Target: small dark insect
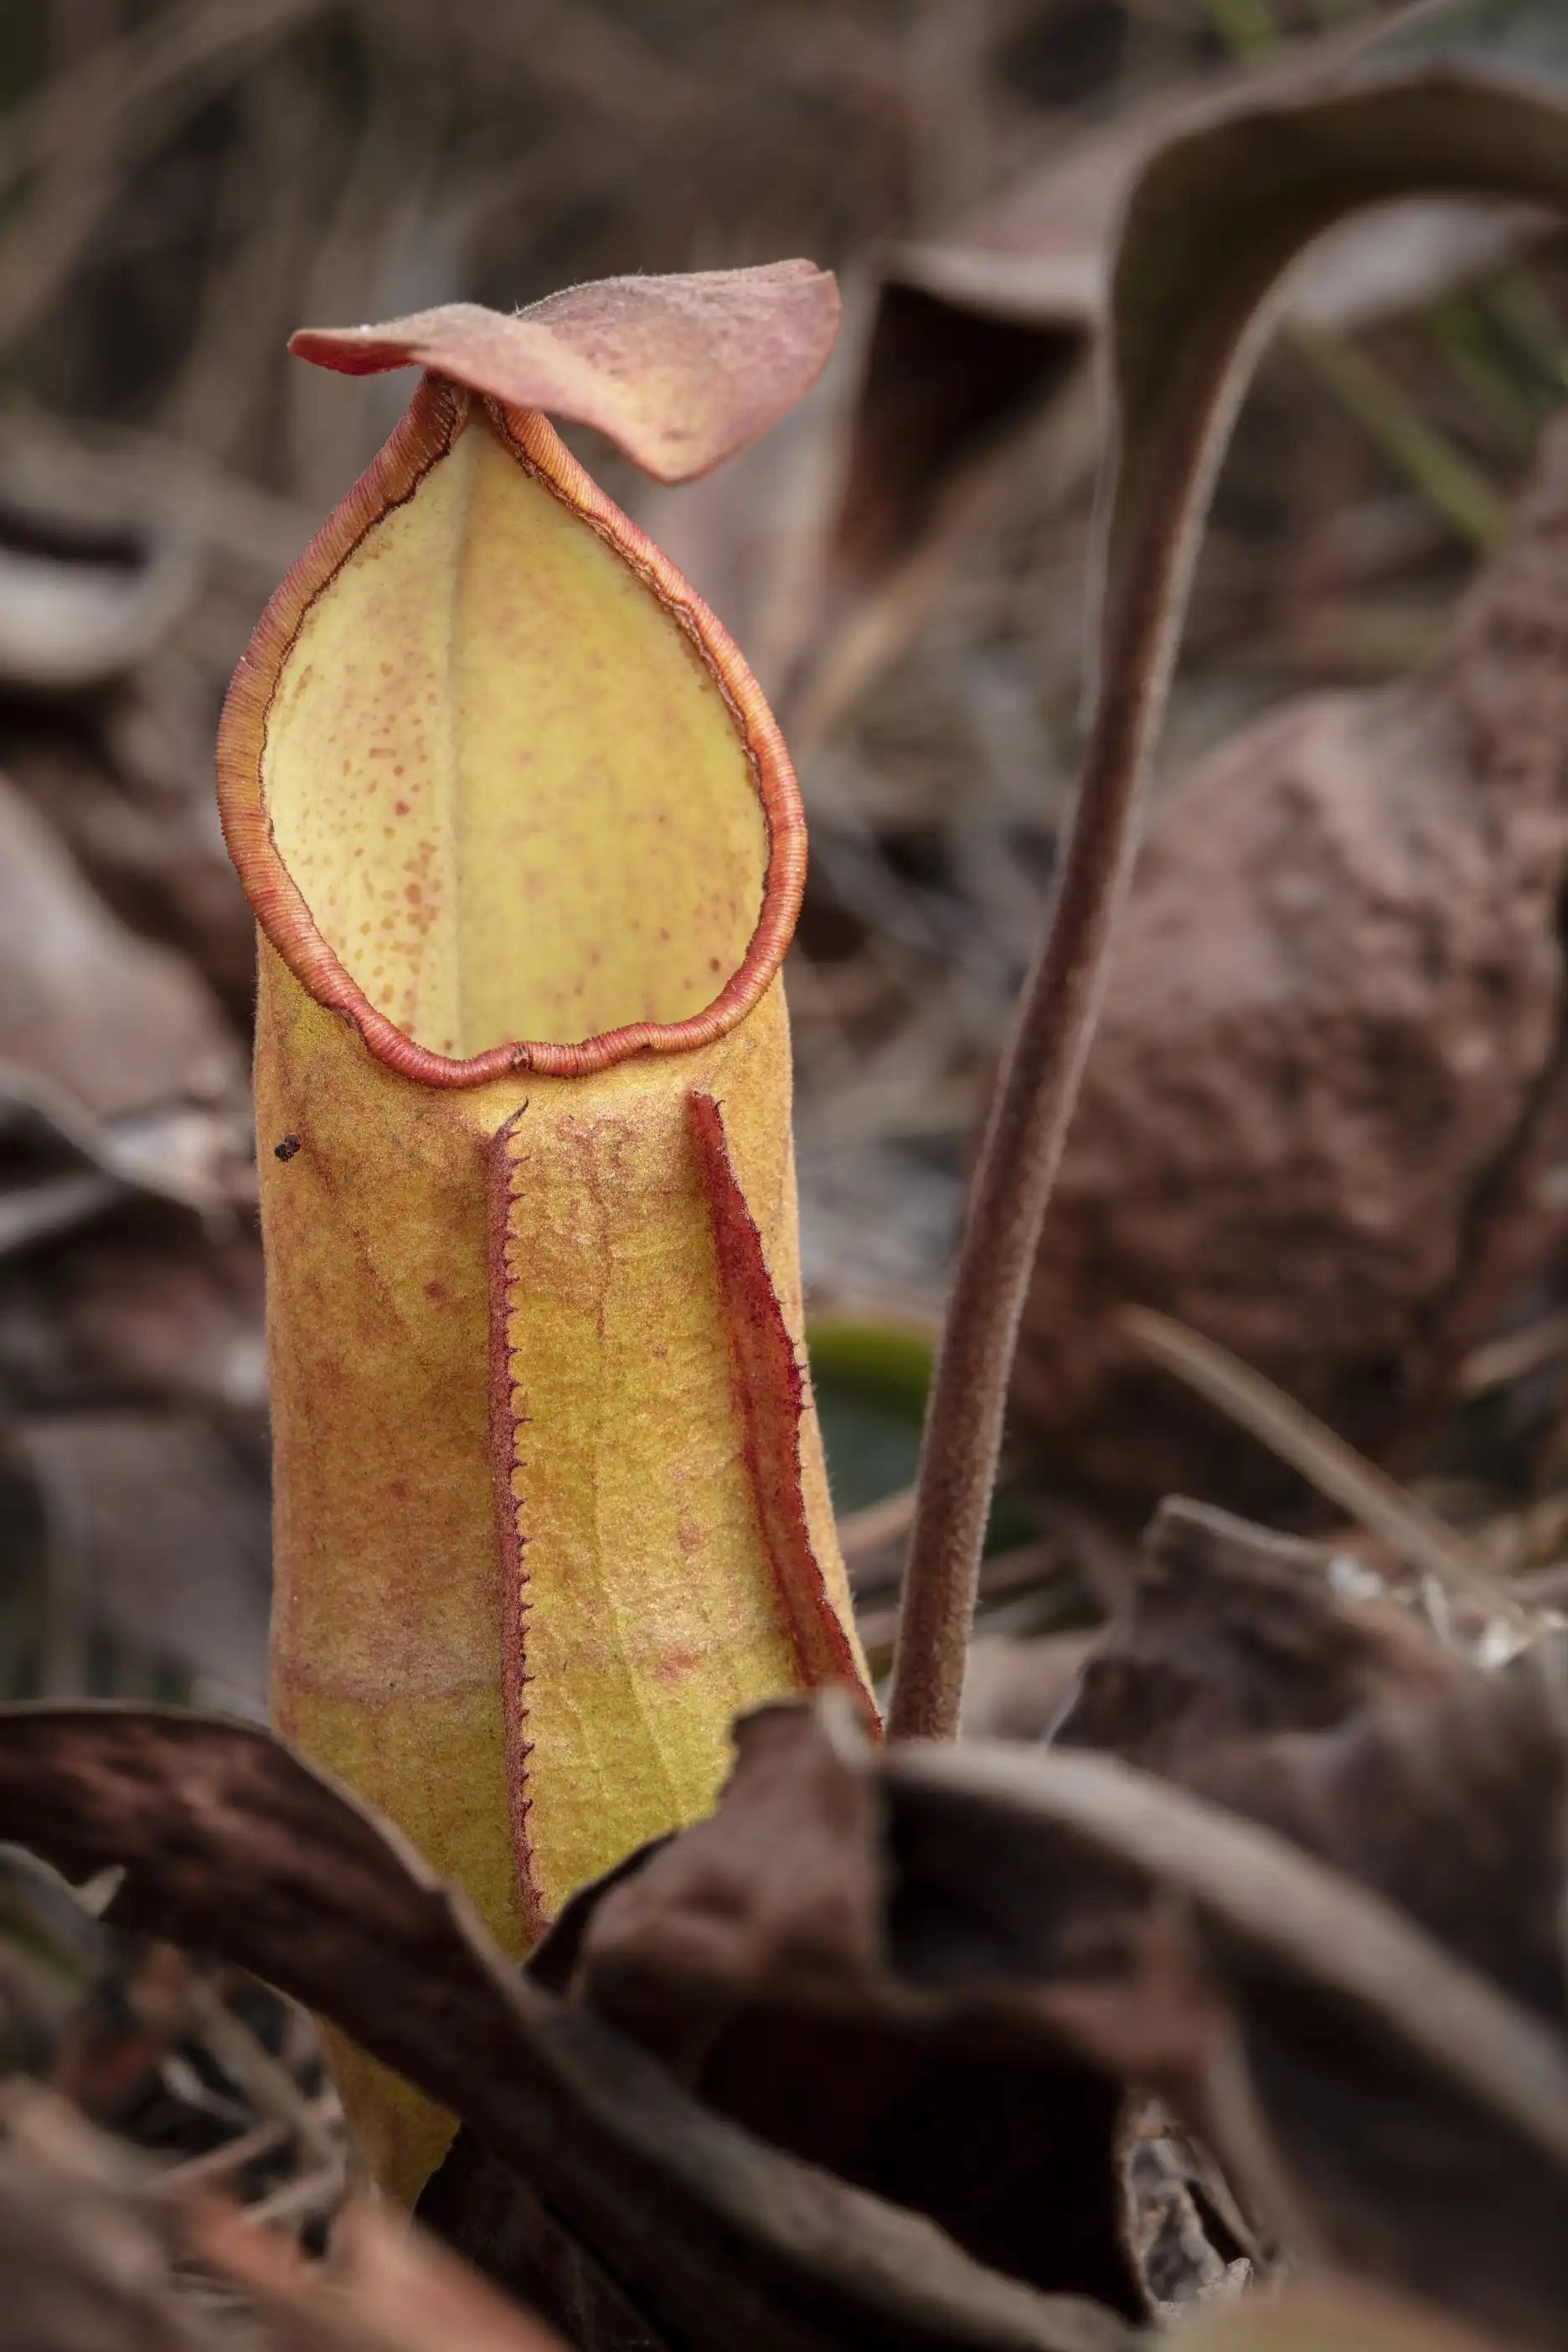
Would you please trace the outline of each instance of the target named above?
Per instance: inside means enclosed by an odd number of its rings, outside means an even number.
[[[301,1147],[300,1139],[297,1134],[289,1133],[274,1148],[276,1157],[279,1161],[286,1162],[292,1159]]]

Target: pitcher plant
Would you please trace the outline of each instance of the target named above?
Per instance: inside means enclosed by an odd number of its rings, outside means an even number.
[[[541,412],[595,425],[661,481],[701,473],[767,427],[817,374],[837,323],[834,280],[804,262],[575,288],[511,319],[461,304],[384,327],[297,335],[300,355],[350,373],[424,363],[405,418],[275,593],[235,677],[220,731],[219,792],[226,840],[260,927],[256,1078],[275,1456],[274,1713],[279,1730],[393,1820],[519,1955],[581,1882],[712,1803],[736,1712],[770,1696],[842,1679],[865,1687],[804,1359],[782,961],[800,907],[806,845],[795,780],[775,725],[740,654],[701,600],[587,476]],[[441,2116],[341,2043],[334,2063],[381,2177],[409,2197],[442,2147]]]

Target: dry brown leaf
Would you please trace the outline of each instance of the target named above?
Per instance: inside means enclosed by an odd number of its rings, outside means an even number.
[[[1553,2344],[1564,2285],[1562,2214],[1568,2047],[1562,2039],[1561,1949],[1551,2022],[1494,1990],[1478,1965],[1505,1958],[1508,1988],[1527,1999],[1541,1984],[1534,1914],[1560,1909],[1561,1759],[1542,1785],[1542,1743],[1528,1695],[1507,1730],[1492,1716],[1487,1740],[1459,1738],[1452,1705],[1427,1708],[1419,1766],[1430,1786],[1425,1821],[1413,1777],[1367,1771],[1338,1797],[1304,1758],[1289,1829],[1327,1806],[1347,1850],[1362,1827],[1368,1864],[1402,1852],[1377,1899],[1226,1812],[1168,1806],[1169,1792],[1101,1759],[1026,1756],[997,1745],[889,1759],[894,1848],[903,1856],[910,1933],[896,1963],[960,1991],[965,1981],[1037,1984],[1037,2020],[1114,2067],[1152,2082],[1216,2148],[1236,2188],[1298,2256],[1341,2263],[1523,2341]],[[1129,1889],[1070,1859],[1081,1839],[1197,1906],[1198,1945],[1193,1948],[1178,1911],[1129,1907]],[[1444,1927],[1478,1901],[1485,1918],[1455,1944],[1473,1963],[1454,1962],[1394,1902],[1442,1882]],[[1268,1815],[1268,1756],[1238,1750],[1215,1793]],[[1480,1677],[1470,1708],[1500,1708],[1500,1683]],[[1337,1733],[1318,1736],[1327,1764]]]
[[[1323,1548],[1272,1535],[1213,1508],[1175,1497],[1162,1506],[1137,1555],[1115,1618],[1086,1660],[1078,1692],[1055,1729],[1058,1744],[1097,1748],[1174,1777],[1227,1748],[1282,1731],[1327,1729],[1388,1699],[1435,1696],[1454,1686],[1465,1671],[1405,1610],[1390,1601],[1343,1597],[1331,1584],[1333,1556]]]
[[[741,1721],[734,1774],[714,1815],[578,1897],[537,1964],[554,1974],[579,1954],[573,1979],[579,1997],[676,2067],[706,2101],[775,2144],[928,2214],[971,2252],[1049,2293],[1090,2294],[1132,2316],[1142,2302],[1123,2241],[1113,2147],[1121,2095],[1058,2051],[1022,2050],[990,2030],[949,2032],[942,2003],[921,2002],[889,1973],[887,1910],[899,1900],[902,1872],[882,1850],[881,1801],[873,1780],[795,1708],[779,1706]]]
[[[1563,1826],[1568,1812],[1568,1751],[1559,1660],[1535,1653],[1496,1677],[1468,1673],[1447,1694],[1402,1696],[1324,1731],[1290,1733],[1214,1758],[1191,1778],[1207,1797],[1236,1805],[1382,1894],[1561,2036],[1563,2028]],[[1562,2184],[1520,2160],[1492,2120],[1431,2084],[1419,2093],[1425,2120],[1418,2137],[1406,2127],[1414,2085],[1409,2071],[1349,2005],[1331,2030],[1305,2031],[1301,1989],[1284,1975],[1241,1962],[1237,1974],[1258,2095],[1278,2124],[1293,2171],[1343,2259],[1508,2332],[1541,2336],[1542,2299],[1563,2292],[1556,2270]]]
[[[889,1749],[881,1763],[804,1717],[779,1712],[742,1727],[740,1768],[715,1816],[625,1872],[569,1924],[578,1992],[693,2074],[707,2097],[800,2147],[803,2112],[823,2134],[846,2098],[835,2050],[925,2051],[936,2082],[959,2052],[1008,2051],[1058,2141],[1074,2134],[1079,2192],[1098,2159],[1064,2053],[1157,2088],[1221,2153],[1236,2186],[1298,2255],[1345,2263],[1524,2340],[1552,2343],[1563,2284],[1560,2210],[1568,2156],[1568,2046],[1563,2039],[1562,1843],[1568,1739],[1546,1656],[1491,1677],[1427,1649],[1415,1626],[1285,1592],[1286,1559],[1237,1540],[1184,1614],[1173,1559],[1121,1648],[1130,1680],[1100,1691],[1100,1727],[1173,1767],[1203,1802],[1110,1759],[990,1743]],[[960,2099],[946,2119],[979,2196],[991,2142]],[[769,2084],[769,2057],[794,2097]]]
[[[456,1894],[439,1886],[395,1835],[264,1733],[207,1717],[138,1707],[41,1707],[0,1712],[0,1836],[18,1837],[78,1877],[115,1862],[127,1871],[108,1916],[233,1959],[343,2026],[369,2051],[464,2116],[493,2157],[512,2167],[635,2302],[651,2329],[699,2352],[808,2352],[837,2345],[899,2352],[1125,2352],[1127,2331],[1110,2313],[1077,2296],[1045,2295],[970,2257],[926,2221],[777,2152],[696,2104],[633,2044],[510,1969]]]

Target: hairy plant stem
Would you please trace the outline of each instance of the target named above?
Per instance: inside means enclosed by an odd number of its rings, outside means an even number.
[[[999,1457],[1008,1379],[1027,1284],[1103,992],[1111,932],[1131,874],[1139,795],[1149,745],[1164,704],[1175,634],[1174,592],[1190,531],[1177,516],[1158,563],[1124,602],[1106,655],[1104,682],[1047,934],[1020,1003],[971,1187],[954,1280],[928,1405],[887,1724],[890,1738],[952,1738],[956,1727],[988,1508]]]

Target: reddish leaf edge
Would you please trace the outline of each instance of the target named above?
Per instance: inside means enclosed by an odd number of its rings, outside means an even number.
[[[313,998],[348,1021],[374,1057],[399,1075],[422,1085],[458,1090],[521,1071],[570,1078],[598,1072],[645,1053],[679,1053],[714,1042],[742,1022],[778,972],[794,933],[805,885],[807,835],[796,778],[775,720],[742,656],[710,610],[656,547],[596,487],[541,415],[489,404],[491,423],[516,461],[601,538],[654,595],[686,638],[729,707],[748,761],[767,833],[768,860],[758,920],[739,967],[707,1007],[680,1023],[636,1023],[576,1042],[516,1041],[463,1059],[443,1055],[416,1043],[369,1000],[327,940],[278,850],[261,782],[268,718],[289,652],[310,609],[366,537],[448,451],[469,416],[469,394],[435,375],[426,375],[385,446],[311,541],[273,594],[233,676],[220,724],[216,755],[219,814],[229,852],[258,921],[289,971]]]
[[[879,1733],[880,1724],[858,1640],[835,1608],[811,1539],[803,1492],[800,1434],[810,1370],[800,1362],[767,1265],[763,1241],[733,1165],[721,1102],[696,1089],[689,1097],[692,1135],[713,1238],[721,1299],[731,1340],[734,1391],[749,1480],[781,1610],[795,1648],[797,1681],[804,1690],[845,1684],[854,1692],[868,1732]]]

